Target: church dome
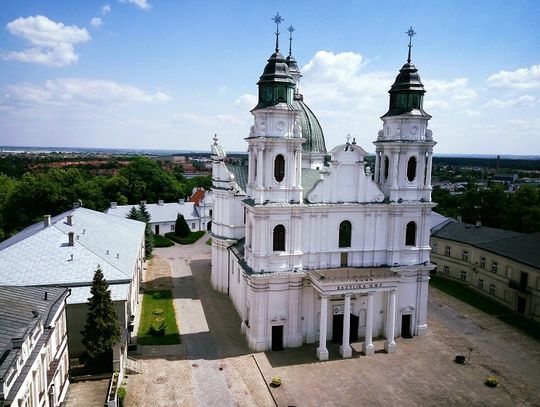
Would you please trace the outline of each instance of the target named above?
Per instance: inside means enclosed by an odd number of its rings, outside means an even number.
[[[323,131],[318,120],[312,110],[304,103],[302,94],[295,94],[293,105],[299,112],[298,117],[298,121],[302,129],[302,137],[305,141],[302,147],[304,153],[319,153],[326,154],[327,150],[326,149]]]

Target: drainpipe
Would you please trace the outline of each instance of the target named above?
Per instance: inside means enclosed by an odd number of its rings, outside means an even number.
[[[230,291],[230,247],[228,247],[228,264],[227,285],[227,295],[229,295]]]

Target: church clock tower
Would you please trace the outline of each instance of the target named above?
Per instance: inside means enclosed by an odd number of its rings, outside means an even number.
[[[435,143],[432,137],[432,132],[428,128],[428,122],[431,117],[423,108],[423,99],[425,91],[417,69],[411,62],[412,36],[416,34],[411,27],[408,31],[409,39],[409,50],[407,62],[401,69],[389,92],[390,96],[389,111],[382,117],[383,129],[379,131],[376,146],[375,180],[388,199],[394,202],[402,200],[409,201],[431,201],[431,181],[432,153]]]

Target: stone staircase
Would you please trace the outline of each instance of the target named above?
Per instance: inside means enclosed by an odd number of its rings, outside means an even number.
[[[125,368],[127,373],[132,374],[138,374],[142,373],[142,366],[140,361],[136,359],[132,358],[128,356],[127,358],[126,356],[126,361]]]

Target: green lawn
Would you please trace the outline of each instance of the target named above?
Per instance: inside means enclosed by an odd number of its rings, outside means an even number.
[[[172,292],[169,290],[161,290],[157,291],[145,291],[142,304],[140,325],[138,331],[138,345],[168,345],[180,343],[180,337],[178,327],[176,320],[172,297]],[[164,336],[153,336],[149,334],[149,329],[151,325],[157,326],[163,322],[166,327]]]
[[[435,275],[430,276],[430,285],[480,310],[494,316],[500,320],[514,326],[537,339],[540,339],[540,324],[521,315],[516,313],[496,302],[480,294],[476,291],[469,288],[457,281],[452,280]]]
[[[180,244],[186,245],[191,244],[195,242],[201,238],[205,233],[204,231],[198,231],[194,232],[190,232],[190,234],[186,237],[182,238],[177,236],[172,232],[166,233],[166,237]]]

